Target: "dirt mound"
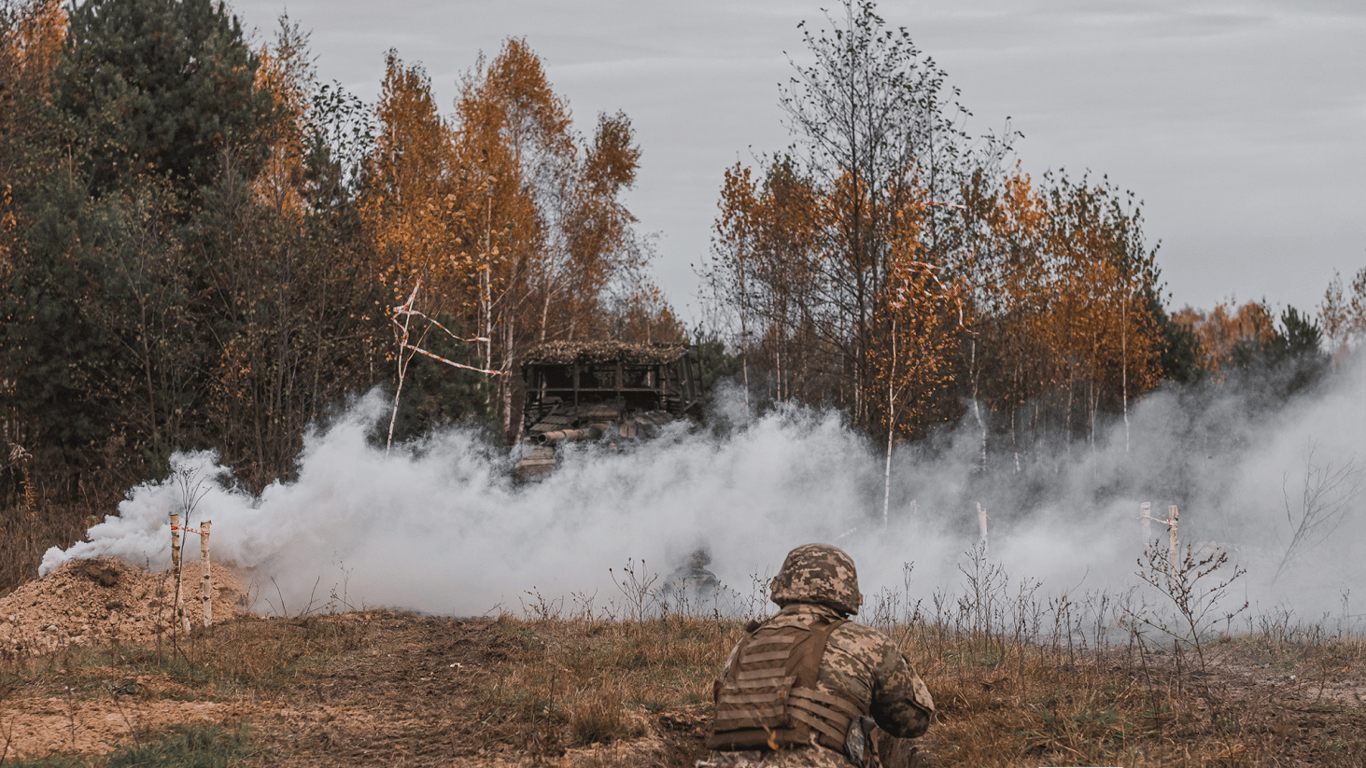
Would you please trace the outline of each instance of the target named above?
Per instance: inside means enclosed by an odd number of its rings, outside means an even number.
[[[114,557],[85,560],[72,560],[62,564],[46,576],[21,586],[0,600],[0,655],[11,658],[47,653],[68,645],[86,645],[111,642],[134,642],[151,639],[171,629],[176,584],[170,572],[151,573]],[[245,600],[239,577],[228,567],[214,563],[211,570],[213,618],[218,621],[244,612]],[[193,563],[185,566],[181,595],[191,626],[202,625],[201,564]]]

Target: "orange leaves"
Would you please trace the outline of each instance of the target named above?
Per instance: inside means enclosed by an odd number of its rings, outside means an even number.
[[[518,303],[514,296],[524,296],[528,274],[545,243],[544,218],[537,199],[536,183],[553,183],[558,169],[573,152],[567,107],[552,92],[538,57],[520,40],[509,40],[497,58],[486,68],[482,59],[473,71],[464,76],[456,103],[457,128],[452,136],[453,164],[457,165],[467,193],[478,198],[472,215],[461,228],[464,241],[478,245],[478,262],[487,266],[491,293],[510,297],[505,303]]]
[[[61,0],[23,0],[5,4],[0,19],[0,184],[10,187],[22,198],[22,188],[46,173],[45,160],[51,163],[61,154],[55,144],[53,126],[46,112],[52,103],[54,74],[59,62],[68,25],[68,18]]]
[[[536,341],[604,331],[603,302],[609,283],[642,266],[647,252],[633,239],[631,215],[617,198],[634,180],[640,154],[625,114],[601,116],[591,144],[574,132],[567,103],[552,90],[540,59],[521,39],[510,39],[491,63],[481,59],[461,80],[451,119],[439,115],[426,74],[417,66],[405,66],[391,51],[378,114],[380,127],[361,204],[362,219],[379,255],[377,273],[399,304],[418,280],[424,285],[422,311],[431,316],[450,311],[466,333],[473,328],[480,339],[481,367],[511,373],[523,347]],[[510,389],[501,384],[502,409],[511,408]]]
[[[315,80],[307,46],[307,34],[300,31],[297,23],[291,25],[286,17],[282,17],[274,46],[268,46],[259,53],[261,62],[256,72],[255,89],[269,93],[272,104],[273,120],[265,162],[261,171],[253,181],[253,187],[258,197],[279,212],[300,221],[306,212],[306,204],[300,192],[305,177],[304,160],[309,105],[313,94]]]
[[[466,276],[453,273],[450,254],[458,252],[459,229],[472,204],[457,193],[455,176],[452,172],[453,150],[451,129],[438,114],[427,76],[420,66],[405,67],[392,50],[386,60],[386,72],[378,112],[380,128],[371,162],[371,175],[361,199],[361,214],[380,257],[380,278],[399,298],[418,280],[424,281],[435,296],[435,313],[460,293]]]
[[[1064,423],[1070,423],[1074,403],[1084,405],[1090,423],[1099,407],[1122,408],[1127,400],[1157,384],[1160,343],[1152,310],[1156,290],[1152,251],[1143,250],[1138,216],[1108,184],[1091,186],[1086,179],[1076,183],[1048,175],[1039,189],[1027,175],[1017,174],[1004,181],[985,220],[987,235],[978,269],[978,321],[998,371],[988,382],[998,403],[1009,408],[1039,397],[1061,409]]]
[[[722,324],[736,326],[747,377],[750,355],[758,354],[769,371],[773,398],[781,400],[792,398],[824,399],[831,389],[839,390],[838,363],[833,363],[815,314],[827,310],[820,262],[822,254],[818,244],[826,196],[796,166],[790,158],[779,158],[770,164],[761,180],[756,180],[750,169],[737,164],[725,172],[719,205],[720,212],[713,226],[712,262],[702,276],[709,284]]]
[[[1257,341],[1258,346],[1264,345],[1274,336],[1274,317],[1265,303],[1249,301],[1241,306],[1237,306],[1236,299],[1231,298],[1227,301],[1219,303],[1207,314],[1188,307],[1174,315],[1173,319],[1193,332],[1198,340],[1202,367],[1215,374],[1230,363],[1237,343],[1247,340]]]
[[[819,256],[815,245],[824,203],[823,195],[805,178],[798,176],[790,165],[781,162],[770,167],[761,183],[752,178],[751,170],[737,164],[725,172],[719,207],[721,211],[714,225],[713,250],[717,257],[718,278],[736,282],[734,301],[776,323],[791,322],[784,310],[797,302],[803,283],[809,288],[815,261]]]
[[[488,232],[495,232],[504,258],[492,262],[491,281],[502,298],[496,311],[542,340],[606,331],[602,324],[603,302],[608,286],[642,265],[646,252],[635,240],[631,227],[635,219],[618,198],[634,181],[640,155],[628,117],[622,113],[600,115],[591,141],[585,143],[573,130],[568,105],[552,91],[540,60],[521,39],[511,39],[487,68],[482,63],[464,78],[456,107],[460,130],[456,145],[463,168],[498,179],[489,193],[484,218],[471,236],[492,242]]]
[[[11,185],[6,184],[0,192],[0,284],[7,284],[12,266],[11,253],[17,240],[18,226],[18,218],[14,210]]]
[[[916,436],[941,415],[940,400],[953,380],[951,358],[963,331],[962,288],[959,284],[946,285],[941,279],[938,268],[920,259],[913,231],[907,231],[893,242],[886,283],[877,298],[875,312],[870,326],[869,367],[874,382],[868,394],[868,412],[890,432]]]
[[[48,78],[57,65],[68,26],[68,19],[62,0],[29,0],[13,8],[14,15],[6,29],[0,31],[0,57],[6,70],[6,79],[11,83],[25,83],[47,95],[50,87]]]
[[[588,151],[585,163],[585,181],[599,193],[611,193],[633,185],[641,154],[639,148],[632,144],[634,138],[629,119],[623,111],[612,115],[601,114],[592,145]]]

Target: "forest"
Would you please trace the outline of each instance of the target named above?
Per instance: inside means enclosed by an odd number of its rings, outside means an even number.
[[[1157,249],[1145,232],[1141,201],[1104,177],[1023,173],[1016,134],[974,134],[949,78],[903,29],[889,29],[868,0],[846,0],[837,30],[804,29],[811,58],[776,95],[795,137],[791,149],[716,170],[719,188],[711,251],[697,269],[706,312],[685,324],[649,275],[654,248],[625,203],[644,153],[624,112],[578,124],[525,39],[504,40],[495,57],[470,62],[450,109],[437,104],[425,69],[391,49],[377,104],[319,80],[303,23],[282,16],[272,39],[254,48],[228,7],[205,0],[3,0],[0,4],[0,400],[0,536],[8,543],[0,590],[26,579],[46,546],[70,544],[139,482],[165,476],[174,450],[214,449],[252,491],[291,474],[307,431],[363,391],[402,384],[399,438],[460,422],[485,431],[493,443],[516,439],[520,356],[537,343],[560,340],[690,341],[699,351],[707,385],[730,380],[755,410],[787,402],[837,409],[880,450],[932,442],[941,429],[969,423],[980,433],[982,470],[1027,460],[1057,444],[1092,440],[1155,388],[1254,387],[1268,409],[1315,388],[1366,330],[1366,269],[1327,287],[1320,308],[1275,310],[1266,299],[1174,310],[1166,305]]]

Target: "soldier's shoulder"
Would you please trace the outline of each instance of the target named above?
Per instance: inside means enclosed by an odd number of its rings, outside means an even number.
[[[852,621],[847,621],[836,628],[831,637],[842,645],[866,651],[877,651],[879,654],[887,649],[895,649],[892,641],[880,631],[870,626]]]

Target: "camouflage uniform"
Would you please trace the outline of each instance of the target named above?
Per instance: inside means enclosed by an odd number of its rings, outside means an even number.
[[[687,599],[706,600],[711,598],[720,586],[719,581],[715,574],[706,568],[712,559],[708,548],[704,546],[695,550],[689,555],[686,563],[673,571],[665,581],[661,591],[665,599],[678,600]]]
[[[861,601],[853,561],[842,551],[826,545],[811,544],[792,550],[771,585],[772,600],[783,608],[778,614],[751,630],[733,651],[717,687],[718,719],[713,725],[713,747],[722,736],[722,699],[744,693],[730,675],[745,645],[765,629],[770,637],[788,631],[830,627],[815,677],[814,693],[803,692],[800,681],[782,695],[786,702],[810,695],[839,705],[852,715],[854,708],[896,738],[914,738],[926,732],[933,712],[933,702],[922,681],[892,642],[874,628],[843,620],[846,615],[856,613]],[[762,766],[769,768],[848,768],[855,763],[847,751],[832,748],[829,738],[819,740],[814,730],[807,734],[810,744],[777,743],[778,748],[717,750],[697,765],[721,768],[744,768]],[[870,740],[862,738],[872,726],[867,720],[850,724],[850,740],[864,742],[863,766],[877,763]]]

